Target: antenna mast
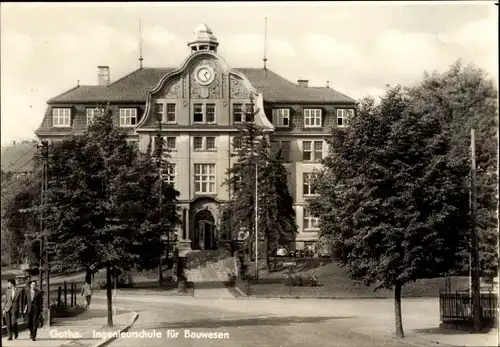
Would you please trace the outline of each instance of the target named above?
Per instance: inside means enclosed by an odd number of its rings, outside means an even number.
[[[264,56],[263,60],[264,64],[264,70],[267,70],[267,64],[266,66],[267,58],[267,17],[265,17],[265,29],[264,46]]]
[[[143,59],[144,61],[142,54],[142,26],[141,19],[139,19],[139,48],[140,58],[139,56],[140,68],[144,67],[143,66]]]

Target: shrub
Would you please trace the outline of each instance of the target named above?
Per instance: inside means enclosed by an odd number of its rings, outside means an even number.
[[[296,274],[292,274],[290,277],[287,273],[285,283],[286,286],[293,286],[302,287],[306,286],[310,287],[314,287],[319,285],[319,283],[313,273],[303,274],[298,273]]]

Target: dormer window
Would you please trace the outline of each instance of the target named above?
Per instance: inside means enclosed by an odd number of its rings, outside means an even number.
[[[273,124],[277,127],[289,127],[290,125],[290,110],[288,109],[273,109],[273,116],[272,114]]]
[[[71,125],[71,109],[69,108],[54,108],[52,111],[52,121],[53,127],[70,127]]]
[[[351,118],[354,116],[354,109],[338,109],[337,112],[337,126],[339,127],[343,127],[348,126],[349,120]]]
[[[137,123],[137,109],[133,108],[121,108],[119,111],[120,127],[132,127],[136,125]]]
[[[310,128],[314,128],[321,127],[322,125],[322,118],[321,109],[305,109],[304,112],[304,127]]]

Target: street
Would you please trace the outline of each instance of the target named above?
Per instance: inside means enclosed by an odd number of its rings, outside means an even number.
[[[177,346],[278,346],[286,347],[303,346],[410,346],[405,342],[401,342],[388,335],[376,338],[353,331],[366,323],[366,317],[360,317],[356,314],[347,314],[349,303],[345,300],[339,301],[339,310],[335,310],[332,302],[303,300],[294,300],[292,304],[283,300],[255,300],[174,298],[167,299],[159,296],[137,297],[124,296],[117,299],[117,307],[138,311],[139,317],[127,334],[113,342],[111,346],[119,347],[164,346],[170,344]],[[95,300],[104,304],[104,297],[100,297]],[[194,335],[201,332],[199,336]]]

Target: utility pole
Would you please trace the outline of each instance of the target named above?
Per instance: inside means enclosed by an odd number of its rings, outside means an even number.
[[[161,135],[162,129],[162,118],[160,115],[158,118],[158,128],[159,130],[157,139],[158,143],[156,144],[157,156],[158,181],[159,189],[158,187],[159,197],[158,201],[159,207],[158,205],[159,212],[160,228],[162,225],[162,179],[162,160],[163,142],[162,133]],[[158,283],[160,287],[163,281],[162,270],[162,257],[163,243],[161,235],[162,230],[161,228],[159,234],[160,248],[159,252],[158,273]],[[168,249],[167,251],[167,258],[168,256]]]
[[[479,333],[480,329],[481,318],[480,293],[480,275],[479,268],[478,245],[478,237],[476,227],[477,210],[476,177],[475,139],[475,130],[471,128],[471,203],[472,207],[471,214],[471,257],[472,279],[472,309],[474,324],[474,331]]]
[[[51,326],[50,317],[50,290],[49,275],[48,246],[46,237],[44,234],[44,225],[43,221],[44,217],[45,197],[48,186],[48,170],[49,148],[47,141],[42,141],[40,146],[42,163],[42,179],[40,219],[40,285],[43,291],[43,266],[45,266],[46,286],[46,295],[43,307],[43,315],[48,326]],[[45,264],[43,264],[43,258],[45,254]]]

